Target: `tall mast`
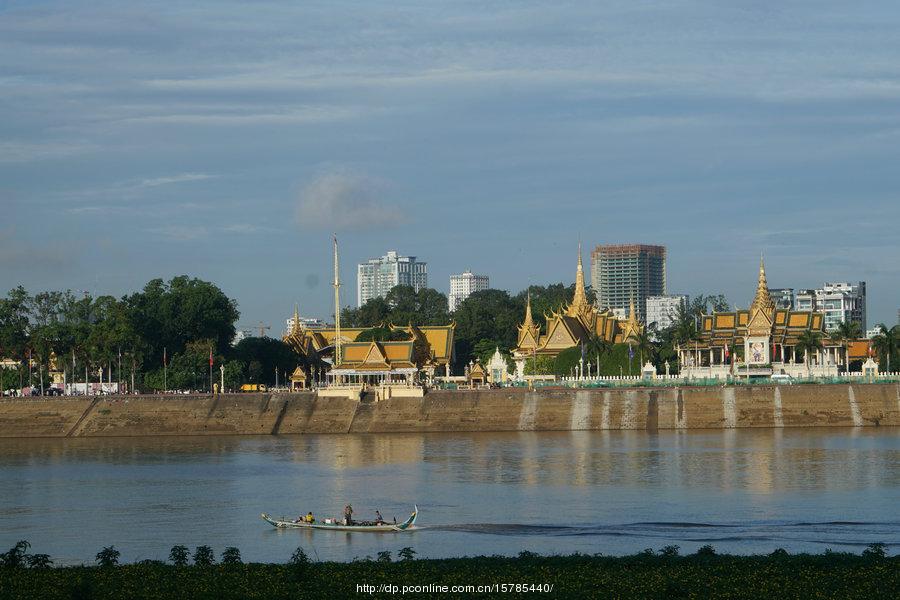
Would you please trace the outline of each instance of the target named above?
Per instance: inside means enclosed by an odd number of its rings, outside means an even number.
[[[333,283],[334,291],[335,313],[335,339],[334,344],[335,348],[334,361],[334,366],[341,364],[341,340],[340,317],[340,304],[339,291],[340,285],[339,272],[338,249],[336,234],[333,237],[334,282]]]

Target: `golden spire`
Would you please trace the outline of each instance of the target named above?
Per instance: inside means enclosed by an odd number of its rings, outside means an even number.
[[[299,306],[295,303],[293,319],[293,324],[291,328],[291,333],[295,333],[295,332],[299,331],[300,326],[299,311]]]
[[[588,304],[585,291],[585,284],[582,259],[582,246],[579,240],[578,251],[578,256],[576,276],[574,295],[573,300],[567,312],[570,316],[574,316],[580,313]]]
[[[767,284],[764,262],[761,255],[758,280],[758,284],[755,297],[751,305],[751,310],[760,309],[770,312],[774,309],[774,303],[771,298]]]
[[[637,319],[633,293],[632,292],[630,299],[629,314],[629,318],[634,321],[638,320]]]
[[[533,322],[531,306],[530,301],[530,287],[527,293],[527,297],[525,319],[522,326],[524,328],[531,329],[533,326]]]

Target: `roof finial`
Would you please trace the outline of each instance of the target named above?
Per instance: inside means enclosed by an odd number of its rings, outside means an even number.
[[[525,319],[523,325],[525,327],[529,328],[533,326],[532,312],[531,308],[530,297],[530,286],[527,292],[526,309]]]
[[[771,298],[768,287],[763,257],[761,253],[757,291],[754,299],[751,305],[751,310],[759,308],[769,311],[774,310],[774,303]]]
[[[575,316],[584,309],[587,304],[582,258],[582,246],[579,240],[578,249],[578,256],[576,276],[575,287],[572,303],[566,312],[571,316]]]

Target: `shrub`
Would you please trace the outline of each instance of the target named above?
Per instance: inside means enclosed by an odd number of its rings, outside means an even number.
[[[674,557],[679,555],[680,546],[676,545],[668,545],[661,548],[659,552],[660,556],[669,557]]]
[[[234,547],[227,547],[223,552],[221,558],[221,563],[227,565],[241,564],[242,560],[240,552],[238,548]]]
[[[406,561],[413,560],[417,552],[410,547],[405,547],[398,551],[398,556],[402,561]]]
[[[389,563],[392,561],[392,557],[390,551],[384,550],[377,553],[377,562],[385,563]]]
[[[785,549],[781,548],[777,548],[768,556],[775,558],[785,558],[789,556],[789,553]]]
[[[114,567],[118,565],[120,553],[112,544],[111,546],[105,547],[99,552],[97,553],[96,558],[97,563],[102,567]]]
[[[197,566],[206,567],[213,565],[215,562],[214,554],[211,547],[204,545],[196,548],[193,557],[194,564]]]
[[[303,547],[298,547],[293,554],[289,562],[292,566],[305,566],[309,565],[311,561],[308,556],[302,548]]]
[[[871,543],[862,553],[862,557],[870,559],[884,559],[886,556],[886,545],[883,543]]]
[[[49,569],[53,564],[53,562],[48,554],[42,554],[38,554],[26,555],[26,560],[29,568],[36,569]]]
[[[290,566],[291,566],[294,578],[299,580],[303,578],[308,571],[311,562],[308,556],[302,548],[303,547],[298,547],[293,554],[289,562]]]
[[[20,540],[8,551],[0,556],[0,566],[11,568],[20,568],[26,565],[27,558],[27,551],[30,547],[30,543],[25,540]]]
[[[536,553],[531,551],[524,550],[519,552],[518,558],[524,560],[531,560],[540,556]]]
[[[189,556],[187,547],[183,545],[177,545],[172,547],[169,556],[169,560],[176,566],[180,567],[187,566]]]
[[[699,548],[696,553],[697,556],[708,557],[715,556],[716,554],[715,548],[711,545],[707,544]]]

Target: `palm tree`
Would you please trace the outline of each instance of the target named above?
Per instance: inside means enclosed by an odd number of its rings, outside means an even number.
[[[822,332],[807,329],[800,333],[794,349],[801,351],[804,355],[804,361],[807,367],[808,375],[810,370],[809,359],[809,353],[821,350],[824,348]]]
[[[655,351],[655,347],[649,335],[646,331],[642,331],[639,333],[634,333],[627,338],[626,343],[638,348],[639,352],[641,368],[643,367],[644,361],[644,353],[646,352],[648,360],[652,359],[653,355]]]
[[[697,316],[693,313],[683,304],[679,304],[675,317],[673,334],[674,341],[678,344],[688,344],[698,337]]]
[[[849,347],[852,340],[858,339],[861,335],[861,328],[858,322],[842,321],[830,336],[833,341],[839,342],[841,346],[845,349],[845,371],[849,371]]]
[[[891,367],[890,364],[892,355],[898,352],[900,348],[900,324],[889,329],[884,323],[880,323],[876,327],[880,332],[872,339],[872,343],[880,360],[885,362],[886,368],[886,372],[890,372]]]

